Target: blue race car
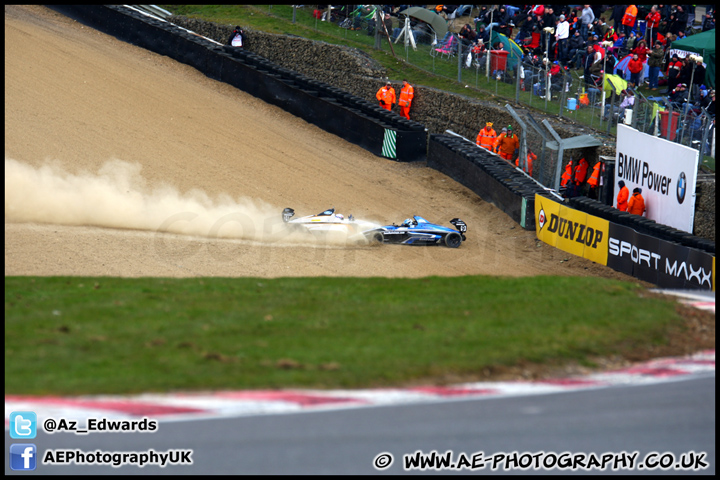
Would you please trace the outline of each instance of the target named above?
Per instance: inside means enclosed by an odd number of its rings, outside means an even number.
[[[400,225],[389,225],[365,231],[364,235],[371,241],[382,243],[396,243],[410,245],[444,245],[450,248],[458,248],[466,238],[465,234],[467,227],[465,223],[457,217],[449,222],[457,228],[455,229],[431,223],[418,215],[407,219]]]

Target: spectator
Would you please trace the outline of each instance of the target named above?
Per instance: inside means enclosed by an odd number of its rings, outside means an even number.
[[[645,204],[644,199],[641,194],[641,188],[637,187],[633,189],[632,197],[629,200],[627,206],[627,212],[636,215],[642,216],[645,211]]]
[[[531,38],[533,32],[536,28],[536,23],[532,15],[528,14],[526,19],[521,23],[519,31],[515,39],[516,43],[523,45],[525,39]]]
[[[387,110],[391,110],[392,104],[396,103],[396,97],[394,88],[391,86],[391,82],[387,81],[385,86],[381,87],[376,94],[376,97],[381,107]]]
[[[517,135],[514,135],[512,126],[510,124],[507,128],[507,134],[498,138],[497,151],[502,158],[512,163],[512,158],[516,156],[519,148],[519,141]]]
[[[665,35],[669,32],[669,28],[674,17],[671,19],[675,12],[674,8],[670,5],[659,5],[658,7],[661,17],[659,30],[661,34]]]
[[[654,36],[658,31],[660,24],[661,16],[657,6],[653,5],[650,11],[645,18],[646,22],[646,37],[650,43],[654,43]]]
[[[664,55],[664,51],[660,42],[656,42],[653,49],[650,53],[648,62],[649,72],[649,87],[652,92],[658,89],[659,74],[662,66]]]
[[[611,17],[613,21],[613,24],[616,30],[621,30],[622,20],[628,5],[613,5],[612,10]]]
[[[671,60],[668,65],[666,75],[668,79],[667,84],[667,89],[666,94],[670,94],[675,88],[680,81],[680,71],[683,65],[679,58],[677,54],[674,54]]]
[[[679,79],[679,83],[684,83],[687,87],[691,80],[693,67],[689,56],[685,56],[681,61],[682,65],[680,69]]]
[[[637,87],[641,84],[639,82],[640,76],[644,67],[643,63],[639,59],[637,54],[633,52],[632,58],[628,63],[628,69],[631,73],[630,78],[628,85],[633,87]]]
[[[603,119],[607,121],[609,117],[610,108],[612,107],[614,113],[622,114],[626,108],[632,108],[635,102],[635,97],[632,91],[622,90],[621,94],[622,100],[617,108],[609,103],[605,105],[605,111]]]
[[[232,46],[241,48],[245,46],[245,34],[240,26],[236,26],[229,38],[227,44]]]
[[[627,39],[625,45],[625,49],[629,52],[631,52],[636,47],[638,43],[638,39],[634,31],[627,35]]]
[[[621,32],[618,36],[617,41],[616,39],[612,46],[607,49],[608,53],[614,56],[620,55],[625,48],[626,43],[626,39],[625,34]]]
[[[489,33],[486,29],[485,25],[481,24],[478,27],[476,34],[476,38],[479,40],[482,40],[484,44],[490,43],[489,42],[490,38],[490,34]]]
[[[711,30],[715,28],[714,13],[710,13],[706,15],[705,14],[702,25],[702,30],[703,32]]]
[[[629,195],[629,189],[625,185],[625,181],[621,180],[617,183],[620,188],[616,201],[616,207],[621,211],[627,211]]]
[[[647,57],[650,51],[647,47],[647,43],[644,39],[640,39],[635,47],[630,52],[638,55],[639,60],[643,63],[647,62]]]
[[[476,31],[479,31],[480,24],[484,25],[488,25],[490,22],[490,11],[487,5],[481,5],[478,15],[474,20],[476,27]]]
[[[621,22],[623,26],[624,30],[627,36],[634,28],[636,23],[638,10],[636,5],[628,5],[627,9],[626,9]]]
[[[688,101],[688,97],[689,93],[687,89],[687,85],[684,83],[679,83],[671,93],[670,92],[669,99],[670,101],[677,104],[684,105]]]
[[[696,61],[696,65],[694,75],[692,78],[693,85],[699,86],[705,84],[706,69],[702,61],[698,60]]]
[[[543,29],[547,27],[556,28],[556,17],[553,12],[553,8],[549,7],[545,7],[545,11],[541,21],[542,22],[539,26]],[[554,51],[554,35],[549,35],[549,51]],[[543,30],[542,33],[542,45],[545,46],[546,44],[548,33]]]
[[[380,31],[381,35],[385,35],[387,31],[387,33],[388,37],[393,31],[393,26],[392,19],[389,13],[385,13],[384,16],[383,22],[385,30],[381,32]]]
[[[488,150],[493,151],[497,137],[496,131],[492,128],[493,124],[492,122],[487,122],[485,127],[479,131],[476,141],[477,145]]]
[[[469,24],[465,24],[460,30],[458,34],[461,39],[462,37],[464,46],[467,46],[475,42],[477,38],[477,34]]]
[[[414,88],[404,78],[398,102],[398,104],[400,107],[400,115],[406,119],[410,120],[409,113],[414,95]]]
[[[640,73],[638,80],[638,86],[642,86],[644,79],[644,64],[647,63],[647,56],[651,51],[647,48],[647,44],[644,39],[640,39],[637,43],[636,47],[632,49],[631,53],[639,55],[638,56],[639,61],[643,64],[643,68]]]
[[[569,32],[569,24],[566,20],[564,15],[560,15],[558,20],[557,25],[555,32],[555,36],[557,43],[557,59],[562,62],[567,62],[567,55]]]
[[[588,30],[592,24],[595,19],[595,15],[589,5],[584,5],[582,12],[580,15],[580,35],[583,39],[583,40],[587,39]]]
[[[436,5],[435,8],[435,12],[445,19],[446,21],[448,17],[448,14],[452,13],[453,10],[450,10],[450,6],[446,5]]]
[[[715,91],[713,88],[708,95],[710,97],[710,101],[708,105],[705,107],[709,115],[714,119],[715,115]]]
[[[569,14],[566,18],[569,24],[570,34],[571,37],[573,33],[573,32],[580,29],[579,20],[577,14],[578,12],[574,9],[572,9]]]
[[[603,36],[602,37],[602,41],[604,42],[608,41],[614,43],[618,38],[618,34],[614,28],[610,26],[611,27],[607,28]]]
[[[594,50],[593,45],[588,45],[583,63],[584,71],[583,77],[587,87],[596,87],[603,84],[598,83],[602,68],[602,63],[596,58],[601,55]]]
[[[579,30],[575,30],[574,34],[571,37],[568,42],[568,55],[569,61],[573,66],[573,68],[579,68],[581,64],[582,57],[584,53],[585,49],[585,42]]]
[[[684,11],[683,5],[677,5],[677,12],[672,16],[673,20],[669,28],[669,32],[678,35],[680,31],[684,32],[687,28],[688,15],[686,11]]]

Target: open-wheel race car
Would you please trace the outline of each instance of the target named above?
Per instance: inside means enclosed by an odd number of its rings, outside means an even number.
[[[407,219],[400,225],[389,225],[370,230],[364,232],[365,236],[371,241],[382,243],[395,243],[409,245],[444,245],[450,248],[458,248],[466,238],[465,233],[467,229],[466,223],[456,217],[449,222],[457,228],[454,229],[431,223],[418,215]]]
[[[366,230],[378,228],[380,226],[376,223],[355,219],[352,214],[347,217],[341,214],[335,212],[334,207],[314,215],[309,215],[293,219],[295,212],[292,208],[285,208],[282,213],[283,221],[292,227],[305,230],[312,233],[323,233],[334,232],[345,233],[350,237],[357,234],[363,234]]]

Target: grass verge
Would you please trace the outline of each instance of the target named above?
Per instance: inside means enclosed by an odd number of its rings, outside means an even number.
[[[180,390],[300,387],[317,388],[352,388],[442,382],[446,379],[479,379],[484,371],[527,363],[550,365],[572,362],[587,365],[597,356],[623,355],[643,346],[667,344],[671,332],[681,328],[682,320],[669,299],[638,296],[643,289],[635,284],[596,278],[541,277],[521,278],[472,276],[455,278],[431,277],[420,279],[352,278],[277,278],[132,279],[73,277],[5,277],[5,394],[74,394],[150,392]]]

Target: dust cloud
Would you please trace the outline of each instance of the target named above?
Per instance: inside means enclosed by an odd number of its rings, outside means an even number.
[[[76,226],[92,226],[169,233],[217,239],[238,239],[263,243],[316,245],[356,245],[365,241],[345,235],[316,235],[288,229],[281,216],[282,209],[257,199],[243,197],[233,198],[226,193],[212,198],[198,188],[182,194],[170,184],[150,189],[141,174],[141,165],[120,160],[109,160],[95,173],[90,172],[70,173],[57,163],[47,162],[44,166],[36,167],[5,157],[5,221],[16,223],[43,223]]]

